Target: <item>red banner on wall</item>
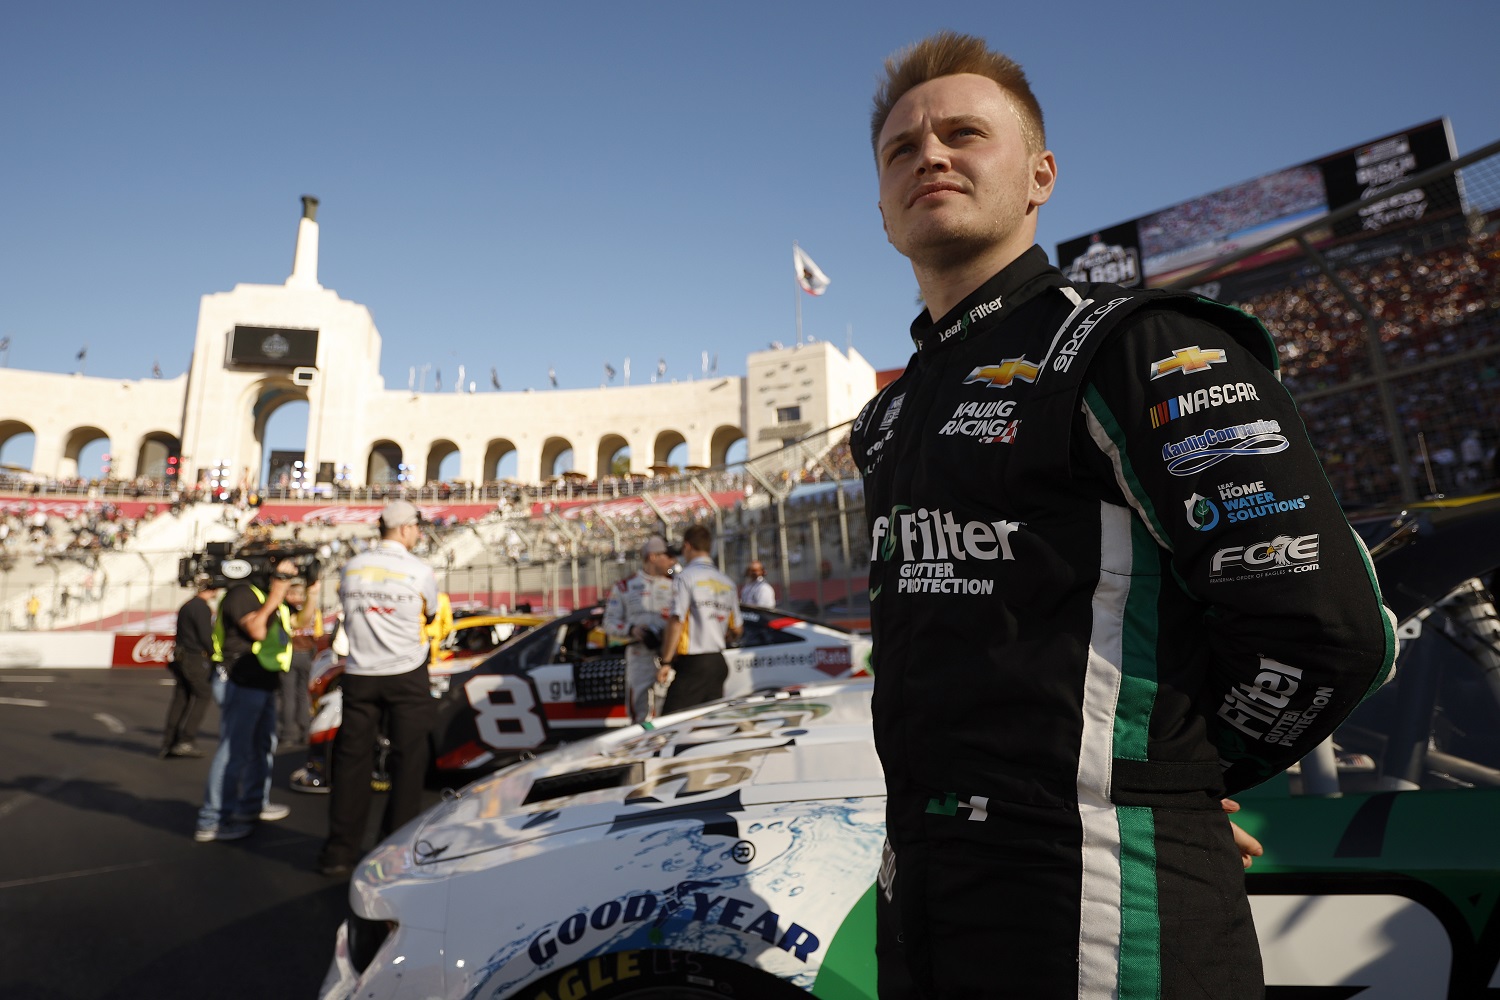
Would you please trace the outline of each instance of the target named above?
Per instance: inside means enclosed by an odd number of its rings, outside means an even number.
[[[628,496],[617,498],[597,498],[532,502],[531,507],[532,518],[541,518],[549,512],[556,512],[562,517],[570,520],[595,514],[613,518],[637,514],[643,511],[652,513],[640,496]],[[652,500],[656,507],[669,514],[687,514],[695,508],[708,506],[702,496],[695,494],[652,495]],[[732,507],[744,498],[744,491],[724,491],[710,494],[717,505],[722,508]]]
[[[363,523],[374,524],[378,519],[384,504],[366,505],[321,505],[278,503],[266,503],[258,508],[256,521],[264,523]],[[465,504],[415,503],[417,507],[427,521],[456,519],[461,522],[481,518],[495,511],[496,504]]]
[[[133,519],[141,518],[154,508],[154,513],[164,513],[170,508],[170,501],[164,499],[148,501],[130,501],[114,499],[65,498],[47,497],[30,498],[0,497],[0,513],[20,515],[39,512],[51,516],[72,519],[93,512],[103,513],[106,503],[116,508],[122,516]]]
[[[144,633],[115,633],[111,663],[112,667],[144,667],[159,668],[164,666],[172,659],[175,648],[175,634],[148,632]]]

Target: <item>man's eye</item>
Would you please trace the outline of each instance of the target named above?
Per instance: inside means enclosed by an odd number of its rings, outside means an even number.
[[[898,157],[913,150],[914,146],[910,143],[906,143],[893,148],[888,154],[887,163],[893,162]]]

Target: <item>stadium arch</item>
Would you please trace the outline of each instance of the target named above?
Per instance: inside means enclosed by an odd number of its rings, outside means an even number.
[[[624,437],[618,434],[610,433],[601,437],[597,451],[597,478],[603,478],[614,474],[613,465],[622,452],[626,453],[627,460],[631,454],[629,443]],[[627,473],[630,465],[627,461]]]
[[[482,477],[484,481],[495,482],[502,478],[499,473],[500,466],[506,457],[517,454],[517,447],[511,440],[503,438],[489,440],[486,446]],[[521,471],[517,469],[517,479]]]
[[[308,397],[306,389],[282,375],[268,375],[254,381],[245,390],[242,398],[247,404],[252,418],[248,427],[248,438],[242,441],[239,453],[245,457],[243,478],[248,482],[259,482],[269,456],[266,446],[267,427],[271,417],[285,406],[299,403],[307,407]],[[301,452],[306,456],[305,433]],[[263,488],[271,484],[261,483]]]
[[[567,456],[577,459],[573,446],[567,438],[560,436],[552,436],[547,438],[543,446],[539,472],[538,481],[544,481],[576,468],[576,461],[568,463],[568,469],[558,468],[560,460]]]
[[[745,440],[745,435],[739,427],[728,425],[721,425],[713,432],[710,443],[710,466],[721,467],[728,465],[728,454],[731,448],[738,442]]]
[[[27,464],[27,469],[34,471],[37,467],[37,457],[35,451],[36,434],[35,429],[25,422],[20,420],[0,420],[0,454],[4,453],[6,449],[15,439],[30,435],[32,446],[32,455],[30,460]],[[5,463],[9,465],[19,465],[13,461]]]
[[[386,485],[398,481],[403,460],[403,452],[399,445],[387,438],[375,442],[370,446],[366,474],[366,484],[373,486]]]
[[[444,479],[441,475],[441,468],[444,462],[451,456],[457,454],[461,456],[461,449],[456,443],[449,439],[441,438],[432,441],[428,448],[425,470],[425,481],[434,483]]]
[[[652,463],[653,467],[669,465],[672,452],[678,448],[687,445],[687,439],[682,433],[671,429],[665,429],[658,433],[654,441]],[[693,464],[691,450],[689,449],[687,457],[678,465],[683,466]]]
[[[181,449],[180,442],[176,435],[164,430],[155,430],[143,435],[137,449],[135,475],[161,480],[165,480],[172,459],[180,459]]]
[[[92,479],[101,477],[86,474],[79,468],[79,460],[82,452],[90,445],[103,439],[109,447],[113,448],[113,441],[109,433],[95,425],[83,425],[71,429],[65,437],[62,462],[59,471],[63,478],[75,477]]]

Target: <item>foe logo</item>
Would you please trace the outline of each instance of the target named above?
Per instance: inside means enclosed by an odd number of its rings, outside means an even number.
[[[1269,541],[1245,546],[1230,546],[1217,551],[1211,559],[1210,582],[1222,582],[1230,578],[1247,579],[1314,571],[1318,570],[1319,548],[1319,534],[1298,536],[1280,535]]]

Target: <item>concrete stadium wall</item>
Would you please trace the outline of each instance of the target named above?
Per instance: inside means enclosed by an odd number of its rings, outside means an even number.
[[[112,664],[115,637],[113,632],[0,632],[0,669],[33,668],[53,669],[70,668],[109,668]]]

